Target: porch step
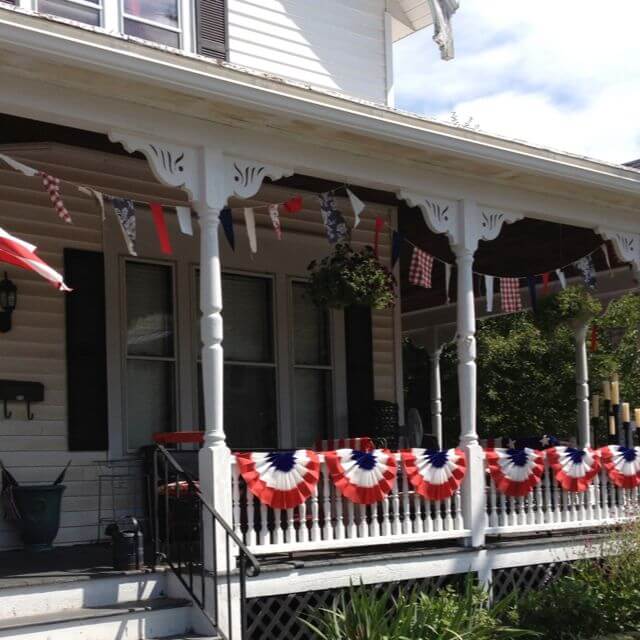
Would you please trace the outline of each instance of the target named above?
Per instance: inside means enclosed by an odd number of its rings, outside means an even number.
[[[37,615],[6,618],[0,620],[0,638],[7,640],[84,640],[113,640],[117,638],[126,638],[130,640],[140,640],[152,638],[160,638],[187,633],[191,626],[191,601],[184,599],[177,599],[163,597],[99,606],[89,606]]]

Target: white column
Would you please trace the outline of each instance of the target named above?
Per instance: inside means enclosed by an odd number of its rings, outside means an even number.
[[[467,458],[467,473],[463,482],[462,493],[462,506],[465,525],[472,531],[468,543],[472,547],[482,546],[485,540],[486,516],[486,498],[484,456],[483,451],[479,444],[476,425],[477,413],[477,382],[476,359],[476,325],[473,283],[473,262],[475,249],[462,245],[454,245],[453,249],[456,256],[458,287],[457,314],[457,334],[458,378],[461,428],[460,437],[460,444]]]
[[[440,363],[442,347],[435,347],[429,352],[430,368],[430,387],[431,409],[431,426],[432,434],[437,440],[439,448],[443,447],[442,404],[441,375]]]
[[[577,408],[578,436],[579,447],[587,447],[591,446],[590,437],[590,417],[589,394],[589,380],[588,367],[587,344],[588,325],[586,324],[575,329],[576,359],[576,386]]]

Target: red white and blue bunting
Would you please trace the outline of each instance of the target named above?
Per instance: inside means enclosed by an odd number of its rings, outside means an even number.
[[[403,465],[408,478],[418,494],[429,500],[444,500],[450,498],[458,490],[466,472],[466,460],[463,452],[459,449],[439,450],[431,450],[419,448],[415,448],[402,452]]]
[[[544,469],[543,456],[541,452],[530,448],[514,449],[487,449],[486,457],[491,475],[497,491],[511,497],[523,497],[527,495],[540,483]]]
[[[237,453],[236,458],[240,473],[248,488],[262,503],[275,509],[289,509],[297,507],[306,501],[314,492],[319,480],[320,470],[320,464],[317,454],[309,450],[297,450],[295,451],[265,452],[259,453],[253,452]]]
[[[599,453],[591,449],[580,449],[563,446],[557,446],[546,449],[546,455],[550,465],[554,472],[557,481],[566,492],[583,492],[587,490],[600,468]]]
[[[640,485],[640,447],[629,448],[616,445],[610,445],[601,448],[600,453],[603,463],[612,482],[619,487],[629,489],[634,488]]]
[[[343,497],[357,504],[369,505],[382,501],[391,491],[396,481],[397,465],[394,455],[388,450],[376,449],[369,451],[361,451],[353,449],[342,449],[325,453],[325,459],[333,481]]]

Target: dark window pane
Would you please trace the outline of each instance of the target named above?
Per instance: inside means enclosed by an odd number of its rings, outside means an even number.
[[[314,304],[307,295],[308,287],[305,283],[293,283],[294,340],[295,350],[295,363],[309,365],[326,365],[330,364],[328,328],[328,312]]]
[[[100,12],[96,9],[76,4],[62,0],[38,0],[38,11],[41,13],[46,13],[73,20],[95,26],[100,26]],[[95,6],[99,6],[98,2]]]
[[[125,0],[124,5],[125,13],[170,26],[178,28],[178,4],[177,0]]]
[[[127,436],[129,449],[135,449],[145,445],[152,444],[152,433],[173,431],[175,427],[175,399],[174,364],[170,362],[142,360],[127,360],[127,382],[126,389],[127,411]]]
[[[272,292],[272,285],[270,279],[233,275],[224,275],[223,282],[224,356],[226,361],[249,362],[273,362]]]
[[[125,18],[124,23],[124,30],[127,35],[134,36],[146,40],[177,48],[179,48],[179,34],[175,32],[152,26],[131,20]]]
[[[173,353],[174,336],[172,271],[169,266],[127,262],[126,267],[127,315],[128,326],[127,331],[127,354],[137,356],[171,357]]]
[[[278,447],[275,370],[270,367],[254,367],[239,365],[225,365],[224,378],[224,422],[228,445],[232,449],[245,449]]]
[[[323,370],[303,369],[296,369],[294,375],[295,411],[294,415],[295,423],[296,447],[313,447],[316,441],[327,438],[331,431],[331,372]]]

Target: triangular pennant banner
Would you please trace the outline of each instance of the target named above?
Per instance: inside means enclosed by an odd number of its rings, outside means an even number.
[[[288,200],[284,204],[285,209],[290,213],[297,213],[302,209],[303,205],[303,200],[302,196],[298,195]]]
[[[607,244],[605,243],[601,246],[605,261],[611,277],[614,277],[614,275],[611,262]]]
[[[451,300],[450,289],[451,280],[452,268],[451,264],[445,262],[445,286],[446,304],[450,304]]]
[[[219,218],[220,222],[223,228],[224,233],[228,243],[231,249],[235,252],[235,236],[232,211],[229,207],[225,207],[220,211]]]
[[[279,212],[279,206],[276,204],[271,204],[268,208],[269,215],[277,237],[280,241],[282,238],[282,232],[280,219]]]
[[[349,228],[343,216],[337,208],[334,198],[330,193],[319,194],[321,212],[326,229],[327,237],[330,244],[335,244],[341,242],[345,242],[349,240]]]
[[[484,278],[485,282],[486,296],[486,308],[488,313],[492,313],[494,305],[494,298],[495,280],[494,276],[489,275],[485,275]]]
[[[567,288],[567,284],[566,275],[565,275],[563,270],[561,269],[556,269],[556,274],[563,290]]]
[[[543,289],[543,295],[547,295],[549,291],[550,276],[550,272],[545,272],[547,273],[542,274]]]
[[[392,253],[391,266],[393,270],[398,261],[400,257],[402,245],[404,239],[404,235],[394,229],[392,236]]]
[[[257,237],[256,232],[255,213],[253,208],[244,208],[244,215],[247,234],[249,242],[250,249],[253,254],[257,253]]]
[[[72,219],[63,202],[60,192],[60,179],[43,172],[40,172],[43,187],[47,192],[57,214],[59,218],[65,222],[70,224],[72,223]]]
[[[434,260],[433,256],[428,254],[417,247],[414,247],[412,258],[409,270],[409,283],[428,289],[432,287],[432,275]]]
[[[353,211],[355,218],[354,228],[357,228],[360,222],[360,216],[362,212],[365,208],[365,204],[349,189],[347,187],[346,192],[350,202],[351,207]]]
[[[531,275],[527,277],[527,281],[530,297],[532,310],[536,315],[538,306],[537,305],[537,289],[536,276]]]
[[[166,255],[172,255],[172,249],[163,209],[161,204],[157,203],[149,203],[153,221],[156,231],[162,253]]]
[[[508,313],[518,312],[522,310],[522,303],[521,299],[519,278],[500,278],[500,288],[502,308],[503,312]]]
[[[596,274],[592,256],[587,256],[577,261],[574,266],[581,272],[585,287],[592,289],[596,288],[597,282]]]
[[[193,228],[191,214],[191,208],[184,206],[175,206],[179,227],[181,232],[186,235],[193,236]]]
[[[80,186],[78,188],[80,192],[81,192],[96,199],[100,208],[101,214],[101,219],[104,221],[106,218],[105,211],[104,198],[104,194],[98,191],[88,187]]]
[[[135,205],[132,200],[120,198],[112,198],[112,204],[114,212],[119,222],[128,250],[130,254],[136,256],[136,239],[137,235],[136,226],[136,214]]]
[[[379,249],[380,235],[384,227],[384,219],[380,217],[375,217],[375,225],[374,248],[374,253],[377,258],[379,254]]]

